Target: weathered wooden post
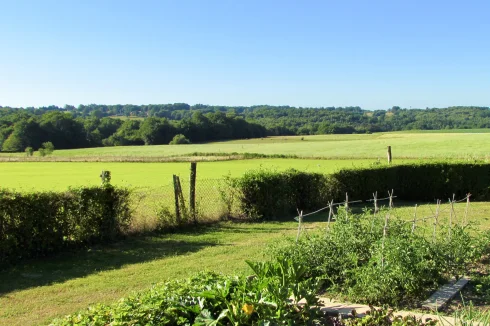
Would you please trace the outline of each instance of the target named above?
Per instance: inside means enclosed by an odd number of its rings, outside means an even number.
[[[111,173],[112,172],[103,170],[100,175],[101,180],[101,184],[102,186],[107,185],[110,183],[111,179]]]
[[[195,211],[196,201],[196,183],[197,167],[197,163],[195,162],[191,162],[190,173],[190,187],[189,200],[190,212],[195,223],[196,221],[197,223],[196,209]]]
[[[174,194],[175,198],[175,208],[176,220],[177,224],[180,224],[181,220],[180,210],[179,203],[179,193],[178,180],[176,175],[173,175]]]
[[[392,162],[392,157],[391,146],[388,146],[387,149],[387,153],[388,163],[391,164]]]

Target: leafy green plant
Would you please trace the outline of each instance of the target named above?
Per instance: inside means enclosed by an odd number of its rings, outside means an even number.
[[[169,144],[172,145],[190,144],[189,138],[188,140],[183,134],[178,134],[173,137]]]
[[[43,147],[46,154],[47,155],[49,155],[53,153],[55,148],[52,142],[49,141],[47,142],[42,143],[42,147]]]
[[[25,150],[25,152],[28,157],[33,156],[34,150],[33,148],[29,146],[30,147],[26,147]]]
[[[318,309],[314,307],[318,303],[315,295],[317,288],[313,281],[303,279],[304,267],[296,265],[288,260],[280,259],[274,262],[256,263],[248,263],[258,274],[251,278],[230,277],[212,273],[201,273],[184,281],[171,281],[158,285],[147,291],[125,298],[112,306],[98,305],[81,312],[54,321],[52,325],[105,325],[109,324],[118,325],[164,325],[313,325],[322,318]],[[298,305],[298,300],[303,300],[306,304]]]

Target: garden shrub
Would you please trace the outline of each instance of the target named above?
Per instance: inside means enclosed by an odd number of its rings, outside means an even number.
[[[129,225],[131,217],[129,205],[129,190],[122,188],[116,188],[110,185],[98,187],[73,188],[65,192],[45,192],[23,193],[7,190],[0,190],[0,264],[22,258],[41,256],[66,248],[116,239]]]

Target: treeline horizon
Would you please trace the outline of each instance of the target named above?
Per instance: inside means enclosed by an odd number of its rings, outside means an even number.
[[[364,110],[359,107],[339,107],[299,108],[287,106],[215,106],[198,104],[193,106],[183,103],[140,105],[81,105],[77,107],[70,105],[41,107],[13,108],[0,106],[0,150],[6,152],[21,152],[27,147],[39,148],[43,142],[51,141],[57,149],[65,149],[108,146],[168,144],[177,135],[184,135],[192,144],[213,141],[288,135],[341,134],[418,130],[468,129],[490,128],[490,107],[459,106],[444,108],[406,109],[395,106],[387,110]]]

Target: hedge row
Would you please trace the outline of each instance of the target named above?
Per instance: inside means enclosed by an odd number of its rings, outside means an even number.
[[[297,208],[306,211],[326,206],[328,200],[340,201],[344,199],[347,191],[351,200],[372,198],[372,194],[377,191],[380,196],[387,195],[387,191],[393,189],[399,199],[404,200],[435,201],[433,200],[451,198],[454,193],[457,198],[462,198],[468,193],[472,193],[472,200],[490,200],[490,164],[484,163],[443,163],[427,163],[377,166],[368,168],[341,170],[330,175],[315,173],[303,172],[292,169],[285,172],[275,172],[259,170],[247,173],[244,177],[233,180],[232,187],[238,190],[241,209],[249,217],[273,218],[295,213]]]
[[[114,239],[129,226],[131,217],[129,205],[129,190],[106,185],[102,187],[92,187],[72,189],[64,193],[50,192],[22,193],[5,190],[0,190],[0,263],[3,263],[23,258],[42,256],[66,248],[105,241]]]

